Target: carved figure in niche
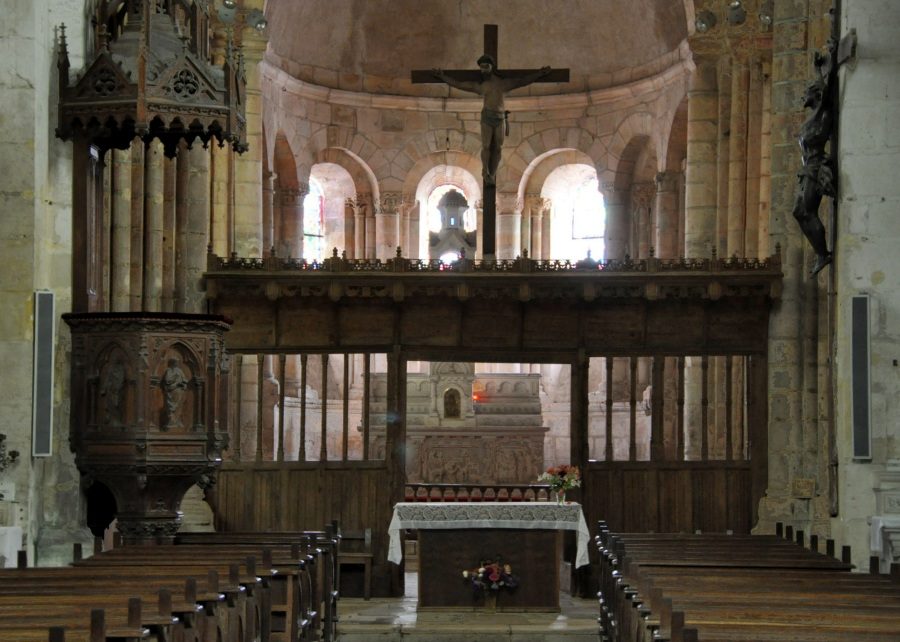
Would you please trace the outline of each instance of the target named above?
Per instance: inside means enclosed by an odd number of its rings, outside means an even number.
[[[532,83],[551,73],[551,68],[547,66],[528,74],[507,79],[496,72],[496,63],[493,57],[487,54],[480,57],[477,62],[483,78],[479,81],[460,80],[445,73],[440,69],[432,69],[432,74],[452,87],[484,96],[483,108],[481,114],[481,124],[483,179],[485,185],[496,185],[496,172],[500,162],[501,150],[508,125],[507,121],[508,113],[505,109],[504,94],[509,91]]]
[[[443,397],[444,411],[444,418],[459,418],[461,402],[459,391],[453,388],[450,388],[445,392]]]
[[[162,378],[160,383],[163,390],[165,407],[165,419],[164,428],[178,428],[183,426],[180,416],[180,412],[188,382],[185,373],[181,368],[179,359],[171,357],[168,361],[168,366]]]
[[[799,187],[793,210],[793,215],[816,254],[816,261],[811,271],[811,276],[816,274],[832,261],[832,253],[828,250],[824,225],[817,214],[823,196],[834,197],[836,193],[832,160],[825,150],[834,128],[834,114],[830,88],[836,79],[835,59],[837,42],[833,39],[828,42],[828,51],[826,55],[816,52],[814,62],[817,78],[806,90],[803,107],[813,109],[812,113],[802,126],[798,137],[803,166],[798,175]]]
[[[104,401],[105,417],[105,423],[112,426],[121,426],[123,422],[122,408],[124,400],[125,368],[123,363],[117,359],[106,370],[100,389],[100,394]]]

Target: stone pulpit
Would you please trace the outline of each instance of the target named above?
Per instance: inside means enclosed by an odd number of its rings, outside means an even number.
[[[72,332],[71,411],[70,445],[76,456],[76,464],[86,479],[101,481],[114,495],[117,505],[118,529],[126,543],[172,541],[180,522],[180,501],[193,484],[211,484],[227,443],[228,358],[224,349],[224,335],[230,323],[222,316],[136,312],[132,313],[80,313],[63,315]]]

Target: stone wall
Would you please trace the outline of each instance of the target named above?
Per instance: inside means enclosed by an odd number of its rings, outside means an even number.
[[[0,430],[7,435],[7,449],[21,452],[20,460],[0,476],[4,487],[6,523],[22,525],[30,559],[45,564],[71,559],[71,543],[85,540],[85,532],[77,525],[85,523],[78,476],[68,449],[68,330],[58,320],[56,331],[53,455],[49,458],[31,459],[33,327],[34,290],[49,290],[55,294],[57,318],[71,306],[71,146],[54,138],[57,77],[54,43],[59,24],[67,23],[73,64],[80,67],[82,58],[83,0],[13,0],[4,4],[4,20],[0,32],[4,55],[0,56],[0,93],[2,104],[3,138],[0,142],[0,163],[5,169],[0,175],[0,256],[2,260],[0,283],[0,360],[4,364],[3,393],[0,397]]]
[[[900,281],[897,277],[900,261],[897,249],[900,245],[900,183],[897,179],[900,156],[900,44],[897,37],[900,20],[900,4],[886,0],[843,0],[842,33],[855,29],[858,37],[857,57],[841,69],[839,164],[840,177],[835,272],[837,300],[835,346],[837,395],[836,400],[836,424],[838,448],[840,515],[831,522],[836,537],[853,546],[855,563],[862,568],[869,553],[867,518],[875,513],[900,515],[900,505],[886,501],[877,507],[872,487],[896,491],[900,440]],[[850,392],[850,300],[859,293],[870,296],[872,461],[852,460],[852,406]],[[900,551],[894,551],[894,561],[900,561]]]

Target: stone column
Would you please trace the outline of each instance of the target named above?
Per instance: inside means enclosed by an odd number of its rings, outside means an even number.
[[[402,200],[402,195],[398,192],[383,192],[376,214],[375,245],[375,257],[384,260],[394,257],[399,243],[399,213]]]
[[[211,205],[210,242],[213,252],[219,256],[227,256],[233,249],[233,219],[234,211],[233,186],[232,181],[234,165],[234,152],[228,147],[220,148],[216,145],[210,145],[210,174],[211,178],[210,195]]]
[[[366,192],[357,196],[358,200],[363,206],[365,221],[364,249],[363,258],[375,258],[376,236],[376,206],[373,194]]]
[[[131,150],[110,150],[112,179],[111,220],[112,225],[110,295],[111,311],[120,312],[129,311],[131,243],[130,231],[131,225]]]
[[[647,258],[650,254],[650,247],[654,245],[655,235],[653,231],[654,226],[651,215],[655,204],[656,186],[652,183],[634,183],[630,191],[633,230],[630,254],[635,258]]]
[[[356,230],[356,219],[352,198],[344,198],[344,241],[341,247],[346,254],[346,258],[356,258],[354,246],[355,246]]]
[[[730,139],[732,68],[732,60],[730,56],[724,55],[718,59],[717,72],[718,104],[718,125],[716,171],[716,223],[714,248],[720,257],[726,256],[727,248],[728,218],[729,187]]]
[[[346,247],[345,242],[346,198],[343,193],[336,194],[331,190],[327,190],[323,206],[323,212],[324,256],[331,256],[333,248],[337,248],[339,255]]]
[[[421,203],[416,200],[408,209],[409,248],[408,252],[410,257],[422,259],[427,258],[427,253],[423,256],[420,249],[421,239],[420,220],[420,209]]]
[[[144,143],[136,139],[131,146],[131,212],[130,230],[129,307],[130,311],[141,311],[143,303],[143,262],[144,240],[144,193],[146,177],[144,167],[146,152]]]
[[[512,259],[519,255],[521,250],[521,212],[522,206],[515,192],[502,192],[497,194],[497,230],[498,234],[497,251],[497,259]]]
[[[185,196],[187,204],[187,214],[178,232],[178,238],[184,249],[175,257],[183,267],[184,282],[175,286],[181,294],[180,301],[176,299],[176,311],[192,313],[204,313],[206,308],[206,300],[202,277],[206,269],[206,249],[209,243],[210,199],[210,152],[199,145],[194,145],[182,158],[187,161],[187,192]]]
[[[691,77],[688,93],[688,113],[685,200],[685,255],[689,257],[709,257],[711,245],[715,242],[717,194],[717,150],[718,116],[717,73],[715,62],[705,58],[695,58],[696,67]]]
[[[356,199],[347,199],[353,210],[354,220],[354,236],[353,251],[350,256],[357,259],[366,258],[366,207],[365,203],[361,198],[357,197]]]
[[[745,256],[746,227],[748,220],[748,202],[747,177],[749,165],[748,152],[748,125],[750,74],[750,67],[744,59],[736,58],[733,62],[731,78],[731,106],[729,144],[728,195],[728,214],[726,256]]]
[[[182,141],[178,146],[178,156],[174,158],[164,158],[163,164],[164,178],[163,213],[163,235],[162,250],[163,254],[162,269],[162,286],[160,310],[171,313],[174,309],[176,260],[175,259],[176,229],[176,202],[178,196],[179,167],[187,163],[180,158],[186,150],[186,144]]]
[[[544,198],[541,216],[540,239],[540,245],[541,251],[540,255],[543,260],[554,259],[551,255],[551,247],[552,201]]]
[[[604,195],[607,215],[606,238],[606,259],[623,259],[629,252],[628,248],[629,224],[628,216],[630,196],[627,191],[619,190],[612,184],[605,184],[602,189]]]
[[[241,30],[240,42],[245,60],[246,78],[246,134],[249,150],[234,157],[234,250],[241,256],[263,256],[262,193],[260,182],[262,171],[263,138],[262,131],[262,99],[261,95],[259,65],[265,53],[267,38],[255,29],[246,26]],[[251,8],[245,4],[245,9]]]
[[[263,208],[262,215],[262,240],[264,252],[267,253],[274,247],[275,231],[274,226],[276,202],[276,183],[277,173],[266,171],[263,176],[263,182],[262,186],[263,192],[262,204]]]
[[[274,242],[278,256],[283,257],[302,258],[304,253],[303,240],[303,202],[308,190],[304,188],[284,188],[278,187],[275,192],[279,210],[278,225]]]
[[[523,242],[523,246],[528,248],[529,253],[529,257],[537,260],[544,258],[541,251],[542,235],[542,219],[544,204],[544,199],[538,194],[527,194],[525,201],[525,211],[527,219],[527,227],[523,219],[523,229],[522,234]]]
[[[796,134],[806,115],[801,99],[812,76],[811,50],[820,48],[827,38],[829,27],[826,16],[819,11],[820,2],[799,0],[779,5],[773,27],[772,106],[771,215],[769,221],[770,244],[781,244],[783,280],[782,296],[770,319],[768,373],[769,464],[766,497],[760,502],[758,531],[771,532],[775,521],[783,521],[810,532],[828,533],[829,483],[827,477],[827,456],[819,460],[819,452],[827,452],[828,415],[819,408],[820,384],[831,378],[826,361],[819,370],[817,361],[819,306],[817,281],[824,283],[827,277],[811,280],[807,275],[813,254],[791,214],[797,186],[796,174],[802,164]]]
[[[145,166],[144,219],[145,217],[143,270],[143,297],[142,310],[147,311],[160,311],[162,290],[164,194],[164,155],[161,141],[155,140],[147,145]]]
[[[479,260],[483,258],[483,200],[478,200],[475,205],[476,217],[476,255],[474,258]]]
[[[658,173],[655,178],[656,185],[655,204],[655,237],[653,242],[656,257],[664,259],[678,258],[678,237],[677,239],[679,210],[678,189],[678,182],[681,175],[680,172],[667,171]]]

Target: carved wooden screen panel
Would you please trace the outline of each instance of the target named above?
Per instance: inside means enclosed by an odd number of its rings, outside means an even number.
[[[372,421],[384,420],[384,413],[375,414],[371,411],[372,385],[385,380],[386,360],[384,353],[282,353],[278,354],[239,354],[235,356],[235,372],[232,409],[233,427],[230,452],[231,461],[292,461],[307,462],[384,460],[383,423],[380,431],[373,430]]]

